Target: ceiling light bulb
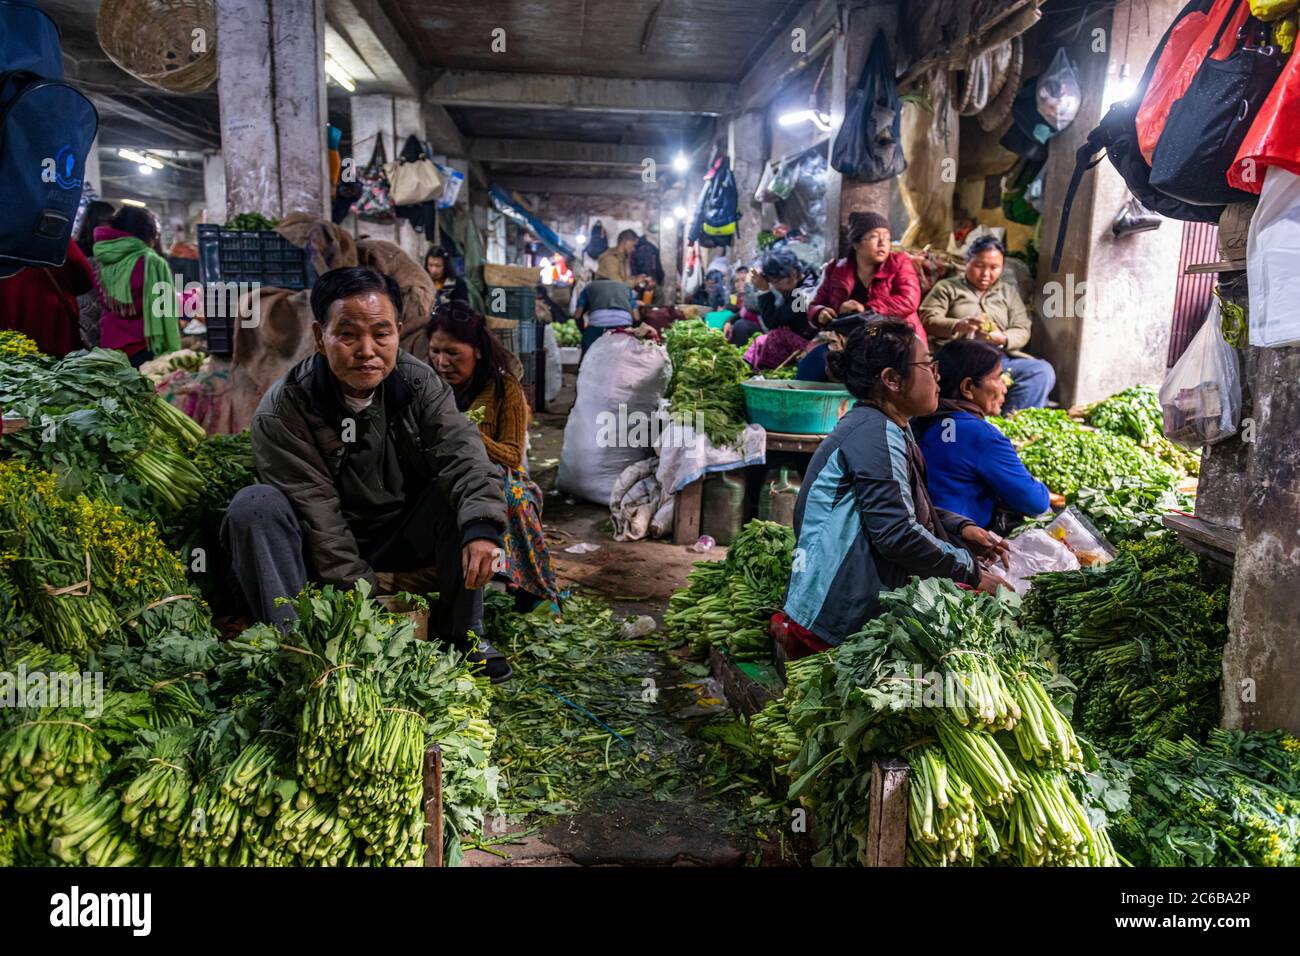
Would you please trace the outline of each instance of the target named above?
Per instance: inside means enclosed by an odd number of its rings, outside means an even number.
[[[678,172],[686,172],[689,168],[689,161],[683,152],[678,152],[673,160],[673,169]]]
[[[138,165],[138,171],[143,175],[151,175],[154,169],[147,163],[142,163]]]
[[[686,211],[684,207],[679,205],[674,208],[672,215],[676,218],[683,219],[686,217]]]
[[[356,87],[353,77],[329,55],[325,56],[324,71],[349,93],[354,92]]]

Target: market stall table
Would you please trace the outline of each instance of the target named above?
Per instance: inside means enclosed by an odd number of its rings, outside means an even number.
[[[678,493],[674,514],[673,544],[691,545],[700,537],[704,476],[686,486]],[[806,435],[768,431],[766,435],[766,447],[768,452],[790,453],[811,458],[826,435]],[[757,470],[760,481],[762,466],[753,466],[747,470],[753,473]]]

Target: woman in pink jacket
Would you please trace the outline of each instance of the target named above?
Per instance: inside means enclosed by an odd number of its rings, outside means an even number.
[[[914,267],[905,253],[891,251],[891,230],[887,218],[875,212],[856,212],[849,215],[848,234],[853,254],[836,262],[828,268],[808,310],[809,320],[815,330],[824,327],[837,317],[853,313],[874,314],[904,321],[913,328],[923,345],[929,346],[918,312],[921,299],[920,283]],[[799,364],[798,378],[808,380],[825,381],[825,357],[827,349],[824,345],[812,349]]]

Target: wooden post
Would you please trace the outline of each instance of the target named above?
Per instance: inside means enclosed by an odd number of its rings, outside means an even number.
[[[702,510],[702,492],[704,479],[700,478],[683,488],[677,495],[674,511],[674,524],[673,543],[680,545],[694,544],[699,539]]]
[[[443,842],[442,767],[440,747],[436,744],[431,744],[425,752],[423,775],[423,802],[425,821],[425,846],[424,867],[443,867]]]
[[[908,817],[908,785],[909,765],[904,761],[896,758],[873,762],[869,800],[866,865],[874,867],[901,867],[906,865],[906,848]]]

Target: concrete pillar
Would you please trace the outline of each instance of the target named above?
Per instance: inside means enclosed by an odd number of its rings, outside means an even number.
[[[203,170],[204,192],[204,222],[218,224],[224,223],[227,217],[225,167],[225,163],[222,152],[205,153]]]
[[[89,191],[94,197],[98,198],[104,195],[105,189],[101,173],[99,154],[100,140],[96,137],[86,158],[83,180],[85,191]]]
[[[1253,417],[1255,432],[1249,451],[1241,525],[1236,552],[1229,619],[1230,635],[1223,662],[1223,725],[1243,729],[1281,729],[1300,735],[1300,645],[1296,637],[1296,622],[1300,620],[1300,477],[1300,447],[1294,439],[1300,431],[1300,348],[1270,349],[1250,349],[1249,360],[1256,363]]]
[[[733,265],[748,263],[758,255],[757,237],[762,228],[761,207],[754,202],[754,195],[766,165],[768,151],[766,110],[752,110],[737,115],[729,121],[730,159],[738,188],[738,206],[741,212],[732,258]]]
[[[381,136],[387,161],[393,162],[410,134],[424,139],[424,122],[420,101],[416,98],[377,94],[350,97],[352,128],[353,156],[360,169],[369,163],[377,138]],[[356,222],[357,234],[394,242],[419,261],[429,241],[403,219],[393,224]]]
[[[831,137],[827,144],[825,155],[829,158],[831,146],[844,120],[848,85],[848,38],[842,29],[836,35],[832,43],[829,72],[830,93]],[[844,176],[828,164],[826,179],[826,246],[824,254],[829,259],[837,258],[842,244],[840,227]]]
[[[661,206],[665,214],[672,214],[675,209],[682,207],[686,212],[686,217],[677,218],[673,229],[664,231],[660,237],[660,255],[665,275],[663,286],[663,300],[665,304],[674,304],[679,298],[681,252],[687,230],[689,229],[692,211],[686,201],[686,190],[684,184],[679,182],[661,194]],[[741,227],[745,225],[745,218],[741,219]]]
[[[218,7],[218,86],[228,215],[249,211],[277,217],[300,211],[322,216],[328,214],[329,190],[325,134],[326,112],[323,0],[223,0]]]
[[[1074,200],[1059,268],[1054,273],[1050,267],[1066,191],[1074,165],[1076,151],[1116,95],[1121,71],[1127,63],[1129,76],[1139,76],[1162,33],[1181,7],[1179,0],[1119,0],[1108,20],[1099,18],[1092,26],[1104,29],[1105,50],[1095,50],[1092,29],[1083,29],[1068,51],[1080,74],[1083,99],[1074,123],[1051,142],[1046,170],[1035,327],[1028,351],[1053,363],[1058,376],[1057,399],[1064,406],[1098,400],[1136,382],[1157,385],[1163,380],[1183,224],[1166,219],[1159,229],[1115,239],[1110,226],[1129,195],[1121,177],[1106,160],[1085,176]]]

